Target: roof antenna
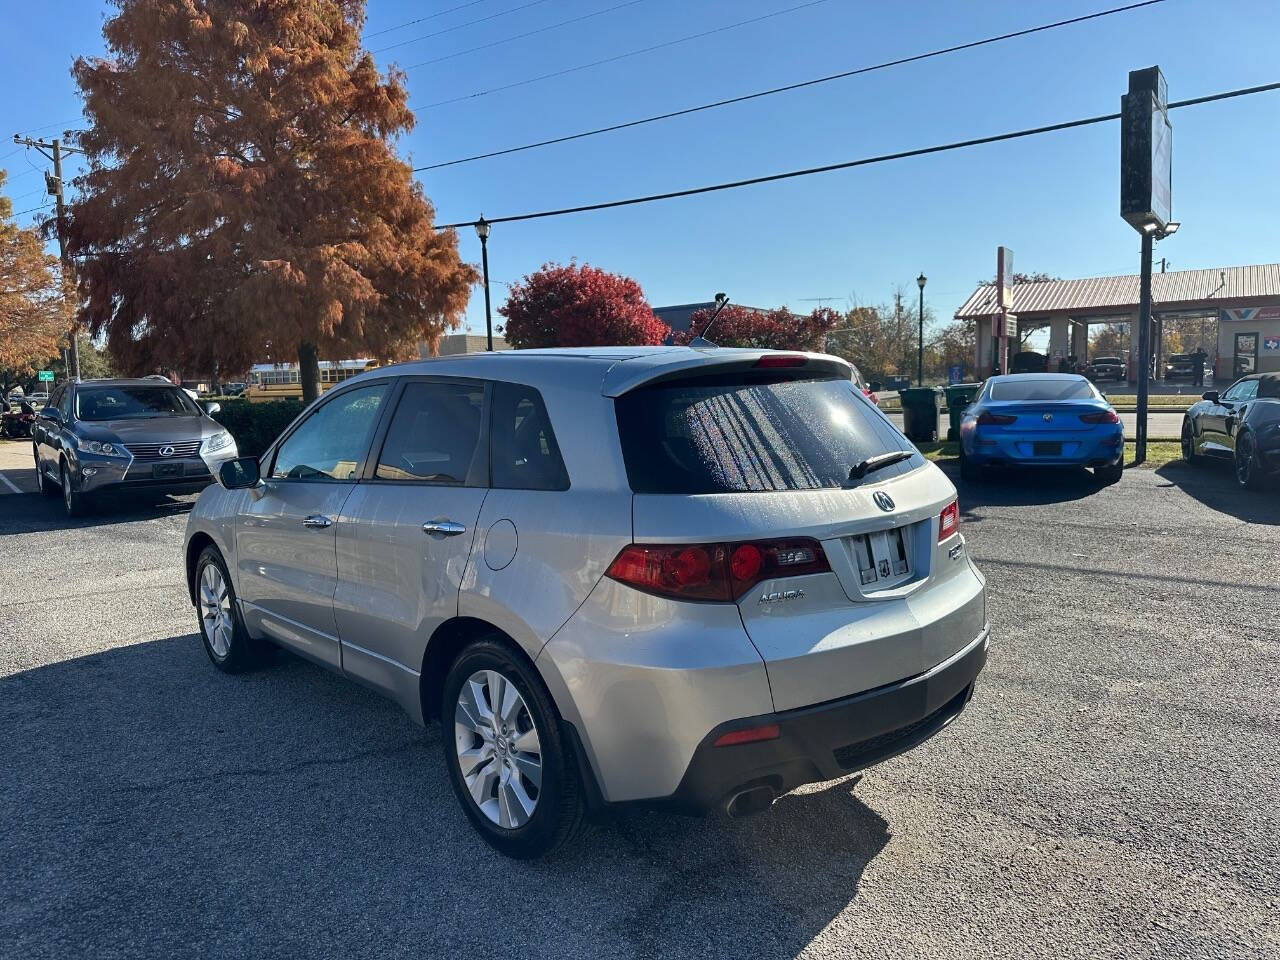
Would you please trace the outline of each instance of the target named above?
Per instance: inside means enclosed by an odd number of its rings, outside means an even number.
[[[696,349],[715,348],[719,346],[707,338],[708,334],[723,310],[729,304],[729,299],[725,293],[719,291],[715,296],[716,307],[710,319],[701,334],[690,341],[689,346]]]

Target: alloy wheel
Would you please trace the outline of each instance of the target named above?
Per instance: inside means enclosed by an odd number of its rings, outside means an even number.
[[[65,509],[68,515],[72,515],[74,511],[73,496],[69,474],[64,464],[60,473],[60,478]]]
[[[234,626],[229,591],[220,569],[216,563],[207,563],[201,574],[199,589],[199,602],[200,614],[211,649],[220,660],[226,658],[230,651]]]
[[[1253,444],[1250,434],[1244,433],[1237,437],[1235,453],[1235,467],[1237,479],[1241,486],[1249,487],[1254,467]]]
[[[487,668],[473,673],[460,689],[455,707],[455,734],[456,754],[462,776],[472,801],[490,821],[505,829],[516,829],[528,823],[537,807],[542,781],[542,752],[537,728],[527,704],[515,684],[504,674]]]
[[[1182,430],[1181,440],[1182,456],[1184,460],[1189,462],[1193,459],[1194,451],[1194,441],[1191,426],[1189,422],[1184,422]]]

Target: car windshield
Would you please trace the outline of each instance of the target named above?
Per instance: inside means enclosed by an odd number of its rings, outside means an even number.
[[[1122,362],[1119,358],[1111,357],[1099,357],[1094,360],[1094,364],[1119,364]]]
[[[200,411],[184,392],[172,386],[112,385],[78,389],[76,396],[76,418],[83,421],[99,421],[199,415]]]
[[[635,493],[668,494],[703,494],[837,488],[849,482],[851,468],[872,456],[912,448],[899,432],[861,396],[861,391],[849,379],[786,379],[736,374],[655,385],[628,393],[616,401],[617,420],[629,480]],[[901,464],[885,468],[877,476],[892,476],[921,466],[924,459],[917,452]]]
[[[989,399],[996,401],[1054,401],[1095,399],[1097,394],[1089,382],[1080,378],[1038,378],[1012,379],[995,381],[991,384]]]

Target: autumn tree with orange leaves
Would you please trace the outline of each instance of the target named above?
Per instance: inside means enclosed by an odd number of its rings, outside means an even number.
[[[414,125],[401,73],[381,75],[360,42],[364,0],[114,0],[117,11],[103,26],[108,56],[77,59],[72,72],[81,89],[90,128],[80,139],[88,164],[69,212],[68,249],[78,262],[84,320],[95,335],[103,333],[115,363],[133,373],[184,367],[204,373],[244,371],[253,361],[299,359],[305,399],[319,393],[318,360],[372,355],[385,360],[416,354],[417,341],[432,343],[459,321],[476,274],[458,257],[456,233],[432,229],[434,211],[391,142]]]
[[[57,258],[46,252],[37,230],[19,228],[12,220],[12,204],[9,198],[0,193],[0,392],[7,396],[9,387],[23,378],[33,375],[36,367],[57,355],[59,340],[69,326],[61,289]],[[0,169],[0,191],[4,189],[7,173]]]

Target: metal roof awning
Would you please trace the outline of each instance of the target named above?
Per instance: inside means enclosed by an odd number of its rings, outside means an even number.
[[[1178,271],[1155,274],[1152,278],[1152,297],[1156,310],[1191,309],[1206,307],[1214,309],[1251,305],[1270,300],[1280,302],[1280,263]],[[1098,314],[1137,312],[1139,296],[1139,275],[1118,276],[1024,283],[1014,286],[1011,312],[1022,317],[1046,314]],[[956,319],[978,319],[990,317],[999,312],[995,284],[980,285],[955,314]]]

